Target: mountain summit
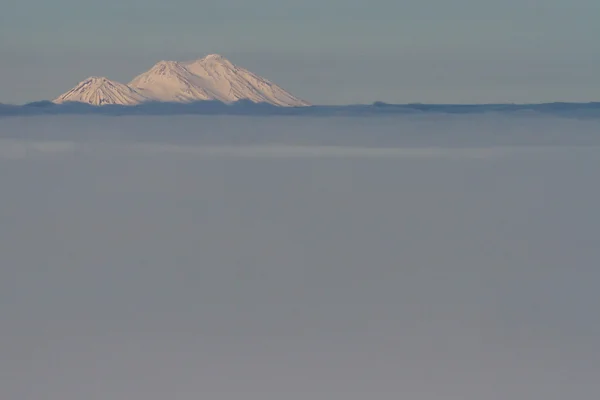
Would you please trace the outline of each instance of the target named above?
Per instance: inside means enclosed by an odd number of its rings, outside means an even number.
[[[123,105],[134,105],[149,100],[128,86],[108,79],[104,77],[100,77],[92,76],[81,82],[72,89],[58,97],[53,102],[58,104],[68,102],[81,102],[96,105],[116,104]]]
[[[127,85],[145,97],[155,101],[168,102],[190,102],[202,100],[215,100],[217,96],[206,89],[207,85],[198,77],[190,73],[181,63],[174,61],[160,61],[149,70],[136,77]]]
[[[240,100],[249,100],[256,103],[263,102],[278,106],[309,106],[307,102],[296,97],[268,80],[232,63],[223,56],[216,54],[211,54],[197,60],[184,62],[170,61],[160,61],[149,70],[137,76],[126,85],[101,77],[93,77],[81,82],[74,88],[55,99],[54,103],[75,102],[82,102],[95,105],[115,104],[122,105],[134,105],[149,101],[186,103],[205,100],[215,100],[230,103]]]

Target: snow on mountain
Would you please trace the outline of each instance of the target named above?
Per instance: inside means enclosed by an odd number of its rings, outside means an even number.
[[[80,83],[73,89],[54,100],[55,103],[63,103],[67,101],[78,101],[96,105],[113,104],[130,105],[139,104],[147,101],[176,102],[184,103],[205,100],[216,100],[229,103],[241,100],[249,100],[253,102],[264,102],[279,106],[308,106],[309,103],[296,97],[268,80],[234,64],[218,54],[212,54],[200,59],[186,62],[168,61],[160,61],[149,70],[137,76],[127,85],[97,77],[90,78]]]
[[[105,105],[109,104],[130,105],[134,105],[149,100],[128,86],[108,79],[104,77],[97,77],[93,76],[83,81],[69,91],[56,98],[53,102],[58,104],[68,102],[81,102],[93,105]]]
[[[166,102],[189,102],[201,100],[212,100],[217,98],[219,101],[218,94],[211,93],[206,84],[201,78],[190,73],[181,63],[173,61],[160,61],[148,71],[136,77],[127,85],[152,100]]]
[[[193,61],[183,63],[187,70],[205,80],[207,86],[212,92],[217,94],[217,99],[226,102],[230,102],[244,99],[248,99],[254,102],[265,102],[280,106],[306,106],[310,104],[295,97],[291,94],[268,80],[257,75],[241,67],[235,65],[223,57],[217,54],[212,54],[203,58]]]

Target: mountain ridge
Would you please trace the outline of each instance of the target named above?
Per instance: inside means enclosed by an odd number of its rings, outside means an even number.
[[[95,105],[115,104],[122,105],[132,105],[139,104],[147,100],[144,96],[128,86],[104,77],[92,76],[80,82],[73,88],[56,98],[53,102],[59,104],[70,102],[80,102]]]
[[[227,103],[232,103],[242,100],[248,100],[255,103],[264,103],[284,107],[296,107],[309,106],[309,103],[293,95],[274,83],[235,64],[219,54],[210,54],[199,59],[183,62],[162,60],[153,65],[150,69],[136,76],[126,85],[104,77],[92,76],[82,81],[73,88],[53,100],[54,103],[80,102],[92,105],[137,105],[147,102],[163,102],[186,103],[215,100]]]
[[[0,104],[0,118],[12,116],[57,115],[92,115],[117,116],[198,115],[237,115],[267,117],[271,116],[312,117],[356,117],[401,116],[450,115],[509,115],[517,118],[550,115],[563,118],[594,119],[600,118],[600,102],[571,103],[565,102],[522,104],[509,103],[479,104],[446,104],[424,103],[398,104],[379,102],[368,104],[328,105],[315,105],[304,107],[280,107],[265,103],[255,103],[249,100],[242,100],[228,104],[214,100],[183,103],[150,101],[130,106],[108,104],[101,107],[79,102],[68,102],[57,104],[51,101],[38,101],[21,105]]]

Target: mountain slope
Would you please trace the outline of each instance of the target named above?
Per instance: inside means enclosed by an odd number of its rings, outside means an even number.
[[[160,61],[148,71],[136,77],[127,85],[152,100],[166,102],[189,102],[203,100],[214,100],[218,95],[207,90],[205,82],[200,78],[190,73],[181,63],[173,61]]]
[[[309,106],[309,103],[296,97],[270,81],[232,63],[220,55],[212,54],[197,60],[185,62],[169,61],[160,61],[149,70],[137,76],[126,85],[99,77],[93,77],[81,82],[74,88],[55,99],[55,104],[70,101],[82,102],[95,105],[115,104],[122,105],[134,105],[149,101],[187,103],[206,100],[216,100],[226,103],[247,100],[257,103],[267,103],[278,106]]]
[[[203,58],[193,61],[183,63],[187,70],[205,80],[207,86],[214,93],[218,94],[217,99],[226,102],[231,102],[243,99],[247,99],[256,102],[266,102],[274,105],[283,106],[306,106],[310,104],[295,97],[290,93],[266,79],[259,76],[241,67],[235,65],[223,57],[217,54],[212,54]]]
[[[236,66],[222,56],[216,54],[212,54],[198,60],[185,62],[165,61],[159,62],[148,71],[134,78],[128,85],[143,94],[147,97],[159,101],[169,101],[186,102],[202,100],[217,100],[228,103],[240,100],[249,100],[255,102],[264,102],[279,106],[305,106],[309,103],[295,97],[288,92],[264,78],[258,76],[243,68]]]
[[[109,104],[130,105],[138,104],[148,100],[147,98],[128,86],[108,79],[103,77],[91,77],[79,83],[79,84],[69,91],[56,98],[53,102],[58,104],[68,102],[81,102],[93,105],[105,105]]]

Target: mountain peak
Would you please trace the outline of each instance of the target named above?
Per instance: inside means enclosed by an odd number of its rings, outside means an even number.
[[[177,61],[170,61],[162,60],[157,63],[148,71],[156,74],[165,75],[172,73],[180,72],[186,68]]]
[[[209,66],[223,66],[227,68],[236,68],[234,64],[222,55],[216,54],[209,54],[201,58],[193,61],[190,61],[183,63],[187,66],[194,64],[197,64]]]
[[[226,58],[219,54],[209,54],[202,58],[202,60],[208,60],[223,61],[227,61]]]
[[[158,62],[147,71],[137,76],[126,85],[101,77],[94,76],[83,81],[70,91],[60,96],[54,102],[78,101],[96,105],[107,104],[138,104],[145,101],[174,102],[184,103],[205,100],[215,100],[230,103],[245,99],[257,103],[267,103],[278,106],[304,106],[309,105],[273,83],[243,68],[236,66],[220,54],[213,53],[194,61],[183,62],[162,60]]]
[[[82,82],[100,82],[104,83],[106,82],[110,82],[110,80],[108,78],[100,76],[91,76],[89,77]]]
[[[176,61],[165,61],[163,60],[154,65],[151,69],[135,77],[128,85],[146,97],[156,101],[169,102],[189,102],[201,100],[210,100],[215,98],[214,94],[209,92],[200,78],[192,74],[183,64]]]
[[[140,103],[148,99],[131,88],[118,82],[113,81],[105,77],[95,76],[91,76],[81,82],[71,90],[63,94],[53,101],[54,103],[81,102],[94,105],[117,104],[131,105]]]
[[[109,85],[113,83],[114,82],[105,77],[99,76],[90,76],[79,83],[78,86],[83,86],[96,87],[104,85]]]

